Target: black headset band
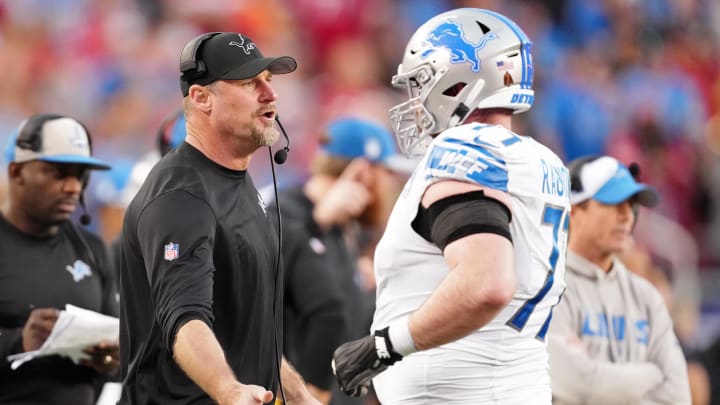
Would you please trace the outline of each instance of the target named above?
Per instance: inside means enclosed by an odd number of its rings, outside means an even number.
[[[205,42],[211,38],[222,33],[223,32],[209,32],[196,37],[186,44],[181,52],[180,61],[180,70],[182,75],[187,79],[197,79],[203,76],[206,71],[206,67],[203,61],[198,60],[198,56],[200,49]]]
[[[568,168],[570,174],[571,190],[573,192],[583,192],[583,186],[581,177],[582,169],[586,164],[596,160],[601,156],[593,155],[592,156],[588,156],[577,159],[571,162]]]
[[[34,152],[39,152],[42,148],[43,139],[41,135],[42,129],[46,122],[67,117],[59,114],[51,113],[35,114],[23,122],[18,130],[18,132],[15,143],[17,147],[26,150],[30,150]],[[82,123],[76,120],[74,120],[82,126],[87,136],[89,150],[92,152],[92,140],[89,132],[86,126]]]

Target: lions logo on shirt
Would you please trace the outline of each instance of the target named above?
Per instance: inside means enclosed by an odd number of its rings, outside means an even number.
[[[80,260],[76,260],[72,266],[67,264],[65,268],[72,276],[74,281],[77,282],[81,281],[83,279],[92,275],[92,273],[89,265]]]

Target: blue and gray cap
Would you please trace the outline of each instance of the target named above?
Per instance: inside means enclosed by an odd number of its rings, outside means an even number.
[[[651,186],[637,182],[627,167],[612,157],[604,156],[596,158],[579,158],[568,164],[570,171],[572,192],[570,198],[572,205],[591,199],[609,205],[619,204],[632,198],[634,202],[650,207],[655,206],[659,199],[657,191]]]
[[[383,126],[372,121],[364,119],[351,117],[343,117],[332,121],[326,126],[326,131],[329,141],[321,146],[321,150],[331,156],[347,159],[364,158],[373,163],[381,164],[390,169],[402,173],[411,173],[418,161],[409,159],[398,153],[392,133]]]
[[[5,152],[6,161],[19,163],[37,160],[54,163],[80,164],[87,166],[91,169],[110,170],[110,165],[91,156],[91,141],[87,130],[81,123],[72,118],[55,114],[36,114],[22,122],[18,128],[11,136]]]

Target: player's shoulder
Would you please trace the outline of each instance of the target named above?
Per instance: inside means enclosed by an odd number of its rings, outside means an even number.
[[[504,191],[508,190],[509,169],[508,160],[516,160],[513,156],[516,152],[511,152],[507,150],[509,144],[518,142],[519,137],[503,127],[478,123],[471,123],[446,130],[439,134],[431,143],[426,156],[426,162],[421,170],[423,182],[433,182],[443,180],[455,180],[479,184],[487,187]]]
[[[464,150],[463,154],[472,151],[487,155],[500,156],[510,159],[526,160],[528,155],[535,157],[541,157],[555,164],[562,164],[561,159],[549,148],[531,137],[520,135],[503,126],[480,123],[471,123],[446,130],[437,136],[431,146],[442,150],[449,149]]]
[[[487,149],[503,149],[521,138],[505,127],[481,123],[471,123],[447,129],[438,135],[434,143],[437,145],[455,146],[460,148],[464,147],[478,150]]]

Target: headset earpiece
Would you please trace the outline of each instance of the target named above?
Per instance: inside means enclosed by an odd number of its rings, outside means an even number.
[[[56,119],[63,118],[62,115],[47,113],[35,115],[23,122],[18,130],[18,132],[15,144],[22,149],[38,152],[42,149],[42,137],[40,136],[40,132],[45,122]]]
[[[200,78],[204,76],[207,70],[204,62],[198,59],[198,53],[203,43],[214,36],[220,34],[220,32],[210,32],[198,36],[185,45],[185,46],[181,52],[180,61],[180,70],[183,77],[187,80],[191,80]]]
[[[585,156],[587,157],[580,158],[572,162],[572,164],[568,166],[569,174],[570,174],[571,190],[573,192],[583,192],[583,186],[581,176],[582,168],[586,164],[599,158],[599,156]]]

